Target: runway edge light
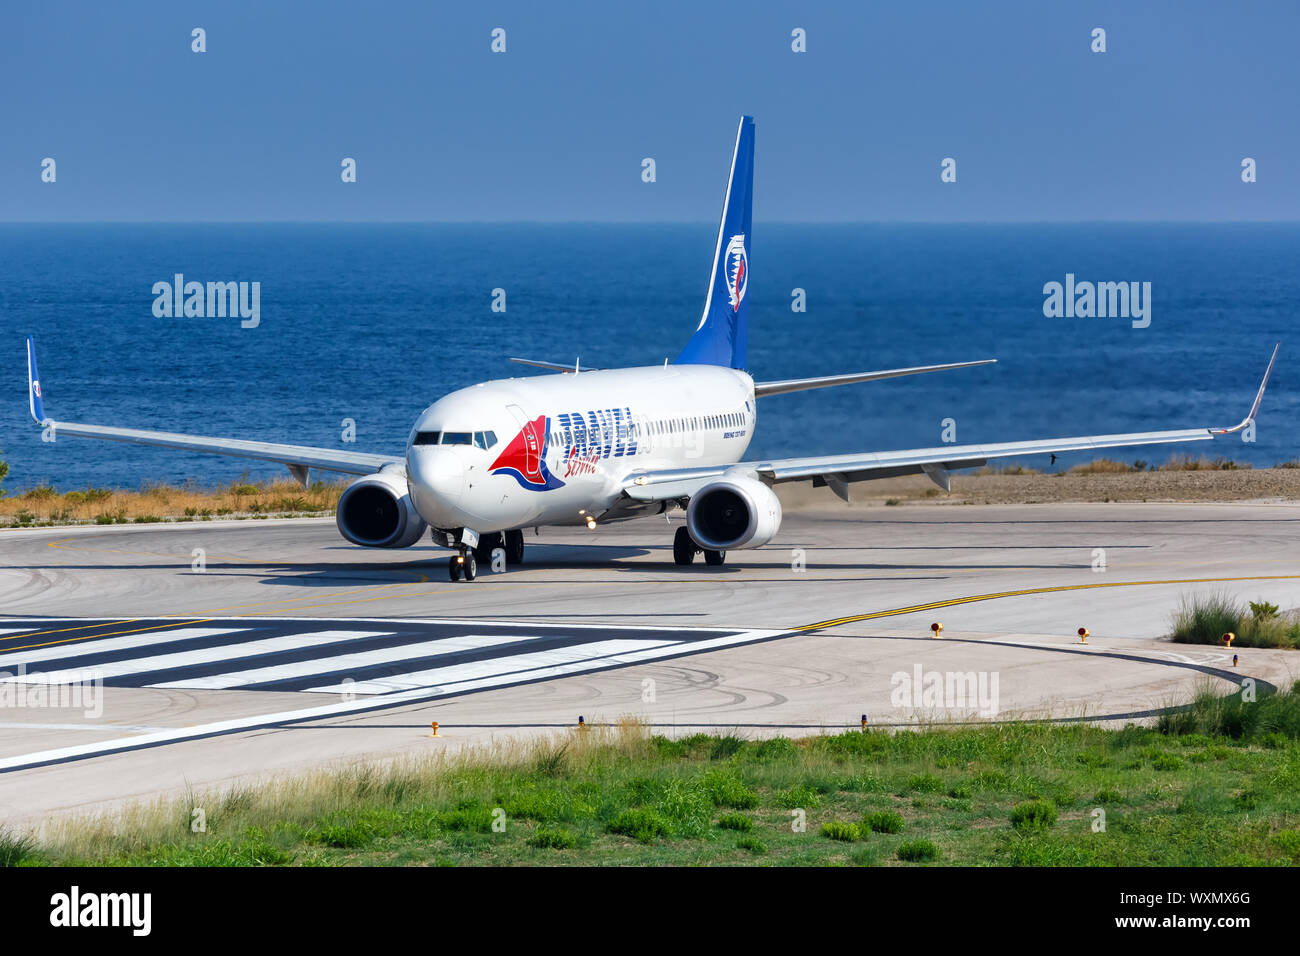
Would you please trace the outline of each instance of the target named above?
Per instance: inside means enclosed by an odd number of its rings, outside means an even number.
[[[431,726],[432,732],[430,736],[435,738],[440,736],[439,731],[439,723],[436,721],[432,721]]]

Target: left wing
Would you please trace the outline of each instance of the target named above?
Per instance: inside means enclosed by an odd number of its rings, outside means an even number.
[[[897,451],[763,461],[629,474],[622,490],[631,499],[647,501],[688,498],[703,486],[732,468],[748,472],[769,483],[812,479],[814,486],[828,486],[847,502],[850,482],[924,473],[946,491],[950,489],[949,473],[955,469],[981,466],[991,459],[1019,456],[1210,440],[1216,435],[1239,432],[1254,422],[1280,345],[1274,351],[1248,416],[1232,428],[1203,428],[1048,439],[977,445],[947,446]]]
[[[92,438],[284,463],[296,479],[305,486],[309,468],[352,474],[371,474],[390,464],[402,464],[403,456],[383,455],[326,448],[224,438],[56,421],[45,415],[33,341],[29,336],[28,341],[29,406],[33,419],[41,426],[52,430],[53,437],[72,436]]]

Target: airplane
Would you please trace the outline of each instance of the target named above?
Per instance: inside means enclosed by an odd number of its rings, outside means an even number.
[[[1253,424],[1280,346],[1275,348],[1248,416],[1234,427],[1142,432],[769,460],[744,460],[758,422],[758,401],[775,395],[992,364],[991,359],[756,383],[747,370],[747,320],[754,158],[754,120],[742,115],[737,132],[703,312],[692,336],[672,362],[646,367],[595,369],[531,359],[510,359],[554,374],[489,381],[451,392],[425,409],[412,425],[403,455],[382,454],[56,421],[45,415],[33,339],[28,338],[29,407],[33,418],[56,437],[77,436],[280,462],[305,486],[310,468],[358,476],[339,497],[335,521],[343,538],[369,548],[409,548],[425,536],[454,552],[448,561],[450,581],[475,581],[479,566],[501,548],[507,566],[522,563],[526,527],[600,525],[683,508],[686,518],[673,537],[674,563],[689,566],[701,552],[706,565],[723,565],[727,551],[762,547],[778,533],[783,513],[773,485],[806,480],[848,501],[851,484],[866,480],[922,473],[947,492],[952,471],[1007,457],[1198,441],[1241,431]]]

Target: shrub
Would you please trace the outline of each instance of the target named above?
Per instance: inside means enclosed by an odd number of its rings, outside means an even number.
[[[753,830],[754,822],[750,817],[740,813],[730,813],[722,815],[718,823],[719,828],[734,830],[743,832],[747,832]]]
[[[577,839],[575,835],[566,829],[539,828],[527,839],[527,844],[532,847],[544,849],[573,849],[577,844]]]
[[[737,809],[753,809],[759,805],[759,797],[756,791],[749,788],[733,774],[712,770],[703,776],[699,786],[716,806],[730,807]]]
[[[944,785],[942,779],[930,774],[923,774],[909,779],[906,786],[906,790],[927,793],[939,793],[944,791]]]
[[[767,846],[760,840],[755,837],[746,835],[738,838],[736,844],[737,848],[745,850],[755,855],[761,855],[767,853]]]
[[[1241,631],[1242,617],[1240,608],[1231,597],[1223,592],[1189,599],[1184,598],[1172,616],[1171,625],[1171,639],[1177,642],[1190,643],[1219,644],[1224,633],[1237,633]]]
[[[1294,830],[1282,830],[1273,836],[1273,844],[1285,855],[1289,857],[1295,862],[1300,863],[1300,831]]]
[[[23,833],[17,833],[0,826],[0,867],[14,867],[36,858],[36,843],[32,837]]]
[[[779,806],[789,809],[808,808],[817,807],[820,803],[820,795],[804,785],[796,785],[776,795],[776,801]]]
[[[785,737],[775,737],[759,742],[755,747],[754,756],[759,762],[791,757],[796,753],[797,749],[793,741]]]
[[[1052,802],[1044,800],[1032,800],[1016,805],[1009,817],[1014,828],[1024,831],[1041,830],[1049,828],[1057,821],[1057,809]]]
[[[890,810],[885,810],[867,814],[864,818],[864,825],[868,826],[872,831],[893,834],[900,833],[904,827],[904,820],[900,813]]]
[[[898,847],[896,853],[898,859],[907,862],[927,862],[935,860],[939,857],[939,850],[933,842],[925,839],[902,842]]]
[[[1234,647],[1262,647],[1294,649],[1300,646],[1300,614],[1281,614],[1277,606],[1264,601],[1250,602],[1250,613],[1225,593],[1184,600],[1171,619],[1171,640],[1185,643],[1220,644],[1224,633],[1235,633]]]
[[[1277,617],[1279,612],[1279,606],[1263,601],[1258,602],[1248,602],[1253,618],[1258,621],[1264,621]]]
[[[642,843],[651,843],[658,839],[668,835],[670,828],[667,821],[656,811],[640,808],[621,811],[606,827],[609,832],[631,837]]]
[[[822,824],[821,830],[822,835],[834,840],[849,842],[856,842],[862,838],[862,828],[857,824],[840,821],[830,821]]]
[[[1152,762],[1154,769],[1161,771],[1175,771],[1183,768],[1183,761],[1177,755],[1162,753],[1156,756]]]

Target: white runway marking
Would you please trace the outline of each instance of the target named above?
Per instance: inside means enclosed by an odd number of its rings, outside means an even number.
[[[289,635],[248,642],[92,665],[81,669],[68,669],[44,673],[35,672],[17,676],[0,678],[0,682],[38,683],[55,684],[80,682],[90,679],[104,680],[128,675],[222,661],[243,659],[252,656],[298,649],[347,640],[380,636],[387,632],[341,630]]]
[[[42,723],[0,722],[0,729],[28,731],[35,730],[58,730],[81,731],[110,732],[122,731],[131,732],[165,732],[173,728],[145,725],[122,725],[104,724],[88,721],[84,723]]]
[[[371,651],[316,658],[310,660],[228,673],[166,682],[148,685],[155,688],[223,689],[339,671],[463,651],[493,647],[497,645],[537,639],[536,636],[518,635],[508,636],[472,635],[441,639],[415,644],[407,644]],[[353,690],[358,693],[374,693],[362,690],[358,684]]]
[[[146,647],[156,644],[182,640],[242,633],[247,628],[211,627],[190,627],[173,630],[159,630],[136,635],[99,639],[94,637],[76,642],[17,653],[0,653],[0,669],[48,660]]]
[[[770,630],[722,631],[713,637],[647,647],[601,658],[553,665],[459,682],[450,690],[426,687],[396,692],[378,697],[370,696],[287,711],[249,716],[0,758],[0,771],[89,757],[121,750],[161,745],[289,723],[316,720],[419,702],[481,690],[549,679],[599,669],[650,662],[671,654],[706,652],[780,636],[788,632]],[[697,632],[721,629],[685,629]],[[475,621],[473,627],[489,623]]]
[[[435,687],[454,689],[448,686],[476,679],[509,674],[514,675],[537,668],[568,664],[582,661],[596,663],[601,659],[629,652],[677,645],[683,642],[627,639],[602,641],[430,669],[345,685],[341,683],[305,689],[309,692],[340,694],[349,690],[359,694],[382,694],[398,691]]]

